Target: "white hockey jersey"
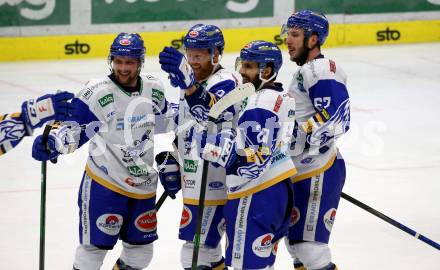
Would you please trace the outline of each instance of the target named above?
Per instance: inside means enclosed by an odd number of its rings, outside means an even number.
[[[88,175],[95,181],[111,190],[126,196],[139,199],[145,199],[153,197],[156,192],[158,172],[153,168],[154,156],[153,152],[154,146],[154,134],[168,132],[173,126],[168,127],[168,123],[173,120],[174,114],[169,107],[164,95],[162,83],[155,77],[148,75],[141,75],[141,86],[139,92],[126,92],[109,78],[90,81],[72,102],[76,105],[76,113],[73,120],[79,123],[81,128],[64,125],[57,129],[50,131],[68,142],[69,152],[79,147],[90,139],[89,156],[85,170]]]
[[[346,86],[346,75],[341,67],[337,66],[335,62],[322,55],[300,67],[294,75],[289,90],[296,100],[296,120],[298,124],[298,129],[296,132],[296,139],[291,146],[291,152],[295,165],[298,170],[298,174],[293,178],[294,182],[309,178],[325,171],[332,165],[338,153],[335,142],[338,137],[348,131],[350,119],[350,105],[349,98]]]
[[[202,83],[203,89],[201,88],[196,92],[190,96],[184,96],[182,90],[179,106],[179,125],[177,133],[178,138],[179,158],[179,164],[181,164],[182,188],[183,199],[185,204],[198,205],[202,175],[203,161],[200,157],[197,150],[197,143],[193,138],[193,133],[195,129],[200,132],[204,129],[202,126],[196,122],[207,121],[210,107],[219,99],[232,90],[237,86],[238,82],[235,74],[220,68],[205,81]],[[226,176],[225,169],[221,167],[215,167],[209,164],[207,178],[207,187],[205,201],[205,206],[222,205],[227,202],[225,180]],[[231,120],[235,114],[234,108],[230,108],[226,114],[229,114],[228,119]]]
[[[288,92],[283,89],[281,84],[276,83],[274,86],[267,86],[250,97],[244,100],[240,111],[238,115],[238,119],[236,131],[237,135],[235,140],[236,144],[236,149],[238,156],[232,165],[227,168],[227,176],[226,180],[228,195],[228,199],[234,199],[250,195],[259,191],[263,190],[295,175],[297,171],[292,160],[288,154],[289,146],[295,124],[295,102],[293,98]]]

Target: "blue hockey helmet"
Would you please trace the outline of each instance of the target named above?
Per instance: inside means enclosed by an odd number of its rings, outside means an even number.
[[[115,56],[125,56],[140,59],[144,63],[144,59],[146,50],[144,46],[144,42],[142,38],[139,34],[135,33],[128,33],[122,32],[115,38],[110,48],[110,53],[109,57],[111,61]]]
[[[273,63],[273,72],[277,74],[282,65],[282,54],[278,46],[270,42],[260,40],[256,40],[251,42],[247,44],[241,49],[240,54],[240,61],[247,61],[258,62],[260,70],[264,69],[268,63]]]
[[[326,17],[323,13],[316,13],[310,10],[304,10],[292,14],[288,19],[287,24],[287,28],[299,28],[304,30],[305,36],[307,39],[314,33],[316,33],[318,37],[318,41],[320,45],[323,45],[329,33],[329,23]]]
[[[185,48],[192,48],[209,49],[212,54],[216,47],[222,55],[224,48],[225,44],[223,35],[219,27],[214,25],[196,24],[189,29],[183,40]]]

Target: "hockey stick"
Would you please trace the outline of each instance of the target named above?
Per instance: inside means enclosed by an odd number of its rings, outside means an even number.
[[[348,195],[343,192],[342,191],[341,197],[359,207],[363,209],[381,219],[388,223],[409,234],[422,241],[438,250],[440,250],[440,245],[432,240],[422,235],[415,231],[400,223],[393,219],[374,209],[367,205]]]
[[[251,83],[247,83],[237,87],[219,100],[219,101],[212,106],[209,113],[209,117],[206,130],[209,132],[211,131],[215,121],[220,115],[226,109],[234,104],[239,102],[255,93],[255,86]],[[203,161],[202,177],[199,198],[199,202],[197,210],[197,217],[196,230],[193,242],[194,246],[193,250],[192,265],[191,270],[197,270],[198,256],[200,245],[201,228],[202,224],[206,191],[208,167],[209,163],[208,161]]]
[[[156,203],[155,208],[156,212],[160,209],[162,205],[168,196],[168,193],[165,191],[164,191],[157,202]]]
[[[45,256],[45,231],[46,209],[46,183],[47,161],[43,160],[41,164],[41,176],[40,211],[40,236],[39,259],[39,269],[44,270]],[[46,125],[42,137],[42,141],[43,145],[47,145],[48,137],[51,129],[51,125]]]

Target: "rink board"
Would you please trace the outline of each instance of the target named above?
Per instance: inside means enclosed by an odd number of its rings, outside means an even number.
[[[116,34],[93,34],[25,37],[0,37],[0,61],[40,60],[59,59],[104,58],[108,55],[109,46]],[[440,42],[440,20],[430,20],[428,21],[417,21],[347,24],[335,24],[331,26],[329,36],[324,47],[371,45],[430,42]],[[279,35],[280,27],[264,27],[229,29],[224,29],[226,52],[237,52],[249,41],[260,39],[272,41],[281,47],[285,47],[284,41]],[[140,32],[145,41],[148,56],[156,56],[166,46],[172,46],[179,49],[182,45],[182,38],[186,31],[175,31],[171,32]]]

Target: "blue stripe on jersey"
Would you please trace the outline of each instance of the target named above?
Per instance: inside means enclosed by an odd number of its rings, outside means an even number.
[[[338,110],[345,101],[349,98],[347,89],[345,85],[335,80],[320,80],[309,89],[309,96],[312,101],[315,108],[318,112],[322,111],[324,109],[327,111],[331,118]]]
[[[244,145],[236,145],[238,152],[245,151],[239,154],[235,162],[231,167],[227,169],[227,173],[237,174],[239,168],[243,169],[248,168],[252,174],[254,179],[258,178],[265,168],[270,165],[268,161],[269,161],[276,147],[277,136],[280,128],[279,117],[274,113],[268,110],[260,108],[253,108],[245,111],[240,117],[238,122],[239,130],[237,136],[241,136]]]

